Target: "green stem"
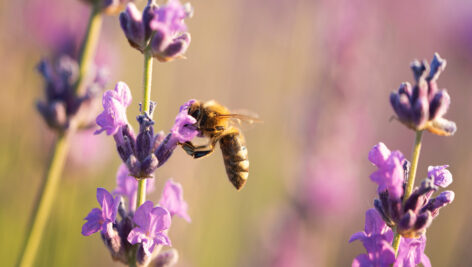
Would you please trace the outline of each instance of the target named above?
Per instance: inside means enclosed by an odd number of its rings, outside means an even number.
[[[422,135],[423,131],[416,131],[416,135],[411,162],[411,166],[409,171],[409,175],[403,199],[404,204],[411,194],[415,183],[416,172],[421,149],[421,145]]]
[[[61,134],[58,137],[51,155],[45,178],[40,190],[39,196],[33,211],[32,219],[28,226],[27,232],[17,264],[17,266],[32,266],[36,253],[44,231],[45,225],[49,216],[52,204],[54,200],[66,158],[68,150],[68,140],[67,135]]]
[[[405,203],[412,193],[415,182],[416,173],[420,154],[421,149],[421,145],[422,135],[423,131],[416,131],[416,136],[414,145],[413,150],[411,162],[411,167],[410,167],[408,179],[403,198],[403,203]],[[398,251],[401,239],[401,235],[400,234],[396,232],[395,235],[392,245],[394,249],[396,254],[398,254]]]
[[[149,114],[151,94],[151,88],[153,65],[153,59],[150,51],[146,50],[144,54],[144,64],[143,91],[143,107],[142,114],[147,113]]]
[[[79,65],[80,67],[79,72],[79,76],[76,82],[76,86],[75,89],[77,93],[79,90],[83,90],[79,87],[82,85],[82,81],[86,76],[88,72],[89,68],[94,57],[100,34],[101,27],[102,23],[102,15],[98,5],[94,5],[92,9],[88,24],[85,38],[82,44],[79,56]]]
[[[146,113],[150,115],[151,91],[153,58],[149,49],[147,49],[144,54],[144,60],[143,93],[142,114]],[[146,198],[146,178],[138,179],[137,199],[136,204],[136,210],[145,202]],[[129,265],[131,267],[136,266],[136,262],[137,250],[140,247],[138,246],[133,250],[130,256]]]
[[[16,266],[32,266],[36,255],[37,251],[56,193],[59,183],[61,174],[63,170],[68,151],[68,136],[72,135],[74,131],[72,128],[67,131],[70,133],[59,133],[52,152],[44,181],[40,189],[38,200],[35,205],[31,219],[28,225],[26,234]],[[86,35],[83,41],[79,57],[79,76],[74,87],[77,93],[80,88],[83,80],[89,70],[90,64],[93,59],[98,41],[102,22],[102,17],[98,7],[94,6],[91,13],[87,30]]]

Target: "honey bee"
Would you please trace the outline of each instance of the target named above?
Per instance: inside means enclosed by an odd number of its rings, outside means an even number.
[[[196,146],[190,142],[186,142],[181,144],[186,153],[195,158],[200,158],[209,155],[214,151],[216,143],[219,142],[222,153],[227,175],[231,183],[239,190],[244,186],[248,178],[249,166],[248,154],[244,137],[238,126],[238,122],[245,121],[250,123],[257,122],[261,122],[256,118],[240,114],[233,114],[224,106],[212,100],[206,102],[196,101],[189,107],[188,114],[196,119],[195,125],[199,132],[199,136],[208,138],[210,142],[206,145]]]

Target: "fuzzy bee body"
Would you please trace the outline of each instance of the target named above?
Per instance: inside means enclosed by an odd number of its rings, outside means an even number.
[[[226,170],[228,177],[231,182],[238,190],[243,187],[247,180],[249,172],[249,164],[247,148],[246,146],[244,137],[241,132],[236,131],[221,137],[219,142],[223,157]]]
[[[183,149],[190,155],[197,159],[209,155],[214,151],[216,143],[220,144],[227,175],[231,183],[239,190],[244,186],[247,180],[249,171],[249,163],[247,149],[244,136],[240,130],[233,121],[247,121],[252,122],[259,121],[255,118],[239,114],[233,114],[225,107],[219,104],[215,100],[204,102],[196,101],[189,107],[188,114],[196,119],[196,126],[201,137],[207,137],[209,141],[208,145],[196,146],[189,142],[181,144]]]

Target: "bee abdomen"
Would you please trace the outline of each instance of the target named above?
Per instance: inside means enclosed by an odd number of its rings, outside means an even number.
[[[249,165],[248,154],[243,135],[239,132],[235,132],[224,136],[220,139],[220,147],[222,151],[225,166],[228,177],[230,181],[238,190],[242,188],[246,182],[248,177]]]

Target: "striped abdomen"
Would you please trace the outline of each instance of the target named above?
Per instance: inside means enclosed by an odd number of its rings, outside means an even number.
[[[248,177],[249,165],[248,155],[244,137],[240,132],[234,132],[223,136],[220,140],[220,147],[222,151],[225,166],[228,177],[231,182],[238,190],[242,188],[246,182]]]

